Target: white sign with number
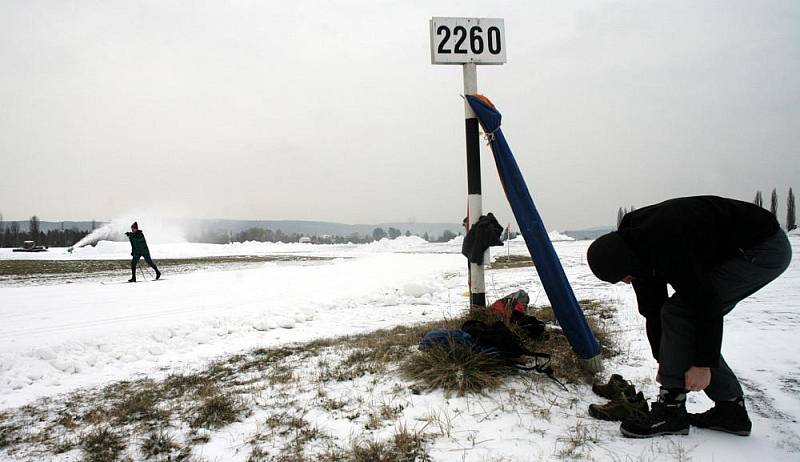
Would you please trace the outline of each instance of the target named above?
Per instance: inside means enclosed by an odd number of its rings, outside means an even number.
[[[463,64],[467,63],[482,64],[505,64],[506,58],[504,20],[496,18],[458,18],[434,17],[430,21],[431,55],[432,64]]]

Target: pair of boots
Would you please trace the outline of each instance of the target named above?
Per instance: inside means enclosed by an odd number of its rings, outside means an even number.
[[[593,392],[599,396],[611,400],[605,404],[591,404],[589,407],[589,413],[592,417],[603,420],[612,421],[623,421],[638,416],[642,416],[648,414],[648,404],[641,392],[637,393],[633,385],[618,374],[613,374],[607,383],[594,383],[592,387]]]
[[[652,404],[650,412],[643,415],[639,415],[624,420],[619,429],[625,437],[646,438],[663,435],[688,435],[690,425],[700,428],[707,428],[743,436],[750,435],[752,425],[741,397],[731,401],[716,401],[714,407],[704,413],[694,414],[688,414],[685,407],[686,395],[686,390],[680,389],[668,389],[662,388],[657,401]]]

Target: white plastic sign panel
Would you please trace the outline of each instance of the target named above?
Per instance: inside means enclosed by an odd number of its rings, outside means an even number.
[[[434,17],[430,21],[431,55],[432,64],[463,64],[467,63],[500,65],[506,63],[506,48],[504,28],[504,20],[497,18],[460,18]]]

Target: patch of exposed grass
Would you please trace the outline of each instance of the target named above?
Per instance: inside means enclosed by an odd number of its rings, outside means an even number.
[[[571,383],[583,383],[590,382],[594,373],[585,362],[576,355],[563,331],[558,328],[549,328],[543,339],[530,342],[528,346],[531,350],[546,352],[552,354],[552,363],[556,377]],[[612,316],[614,309],[611,305],[597,300],[587,299],[578,301],[586,317],[587,323],[601,347],[601,356],[610,357],[617,353],[613,335],[606,320]],[[557,327],[558,323],[552,308],[546,305],[529,308],[528,314],[534,316],[552,327]]]
[[[211,386],[198,391],[200,401],[194,412],[194,417],[189,425],[196,428],[199,427],[211,429],[217,429],[239,420],[240,416],[247,410],[247,406],[242,402],[241,398],[237,397],[230,393],[226,393],[215,386]]]
[[[533,266],[533,262],[530,257],[521,255],[501,255],[496,257],[494,261],[488,266],[488,269],[505,269],[527,267]]]
[[[188,448],[183,448],[176,440],[173,434],[162,428],[152,430],[146,435],[141,443],[140,450],[145,459],[150,460],[154,459],[159,460],[182,461],[189,457],[191,452]]]
[[[101,427],[85,436],[82,440],[81,447],[85,462],[114,462],[122,459],[123,453],[126,449],[126,445],[121,435],[114,432],[108,427]]]
[[[161,380],[120,381],[97,390],[82,390],[55,401],[44,401],[0,414],[0,447],[10,451],[29,444],[29,453],[65,452],[78,446],[87,460],[116,460],[123,457],[127,446],[140,445],[142,456],[154,460],[189,460],[192,446],[207,443],[212,432],[244,418],[255,403],[272,413],[263,422],[269,432],[252,437],[250,459],[285,461],[386,461],[425,460],[422,436],[404,430],[392,440],[380,441],[365,439],[346,447],[336,446],[299,412],[303,393],[312,395],[316,389],[320,411],[335,412],[340,418],[362,423],[369,429],[377,429],[402,416],[403,406],[367,402],[333,394],[339,386],[327,384],[373,375],[353,384],[376,383],[398,371],[420,390],[440,389],[461,395],[495,389],[517,371],[502,361],[457,345],[418,353],[415,348],[424,334],[435,328],[458,328],[469,318],[491,323],[499,319],[484,308],[474,308],[460,317],[451,319],[269,349],[264,348],[214,361],[198,372],[171,375]],[[556,377],[563,381],[580,382],[589,376],[561,331],[549,307],[537,307],[528,311],[549,324],[544,340],[525,342],[530,350],[551,353]],[[580,301],[591,327],[607,353],[613,337],[606,321],[615,311],[606,304],[592,300]],[[451,426],[440,416],[441,435],[446,435]],[[405,394],[407,385],[401,382],[394,385]],[[311,450],[305,449],[309,441],[320,440]],[[128,435],[135,440],[122,439],[121,435]],[[523,373],[538,378],[538,373]]]
[[[497,388],[503,381],[503,377],[508,376],[513,370],[505,361],[479,352],[468,346],[453,343],[446,346],[434,347],[410,357],[402,364],[401,369],[405,377],[414,382],[417,389],[422,390],[442,389],[446,392],[454,392],[459,396],[463,396],[468,393],[479,393]]]
[[[81,279],[89,277],[121,277],[130,273],[129,261],[121,260],[60,260],[32,260],[28,259],[12,260],[0,260],[0,284],[44,284],[61,282],[65,280]],[[240,268],[255,267],[267,262],[320,262],[332,260],[331,257],[292,255],[255,255],[253,256],[220,256],[174,259],[157,259],[158,266],[170,274],[177,274],[213,268]]]
[[[567,434],[561,437],[557,438],[557,442],[560,446],[556,454],[558,457],[569,460],[574,460],[584,455],[593,448],[591,447],[599,442],[599,438],[596,427],[591,428],[583,423],[579,422],[574,426],[569,428]]]
[[[11,419],[11,416],[7,413],[2,413],[0,416],[0,449],[2,449],[19,443],[23,438],[21,431],[21,425]]]
[[[140,388],[133,390],[132,393],[124,397],[110,412],[113,419],[122,424],[141,422],[145,422],[149,423],[166,421],[170,415],[167,412],[159,408],[160,398],[159,394],[160,388],[154,382],[148,382]]]
[[[430,458],[424,448],[424,437],[419,433],[410,431],[402,425],[395,432],[391,439],[384,441],[368,440],[354,442],[348,454],[344,454],[342,459],[322,459],[325,460],[344,460],[356,462],[429,462]]]

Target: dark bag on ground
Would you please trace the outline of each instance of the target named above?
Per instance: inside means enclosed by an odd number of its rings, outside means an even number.
[[[484,349],[492,348],[497,350],[499,357],[506,359],[517,359],[521,356],[528,355],[533,357],[533,352],[529,351],[523,344],[520,338],[509,329],[504,323],[497,321],[490,326],[480,321],[470,320],[463,324],[461,329],[473,337],[480,346]]]
[[[518,370],[533,371],[545,374],[566,390],[563,384],[554,377],[553,370],[550,364],[551,354],[530,351],[524,345],[521,339],[499,320],[490,326],[480,321],[471,320],[464,323],[461,329],[434,329],[425,334],[419,343],[419,350],[426,351],[433,347],[451,347],[455,345],[461,345],[469,347],[476,351],[506,360],[510,366]],[[535,363],[531,366],[525,364],[525,356],[535,358]],[[539,363],[540,358],[543,362]]]
[[[542,338],[545,331],[545,323],[539,320],[535,317],[527,314],[527,309],[529,302],[529,295],[523,290],[519,290],[494,302],[490,308],[493,313],[504,319],[506,319],[520,327],[530,339],[538,340]]]

